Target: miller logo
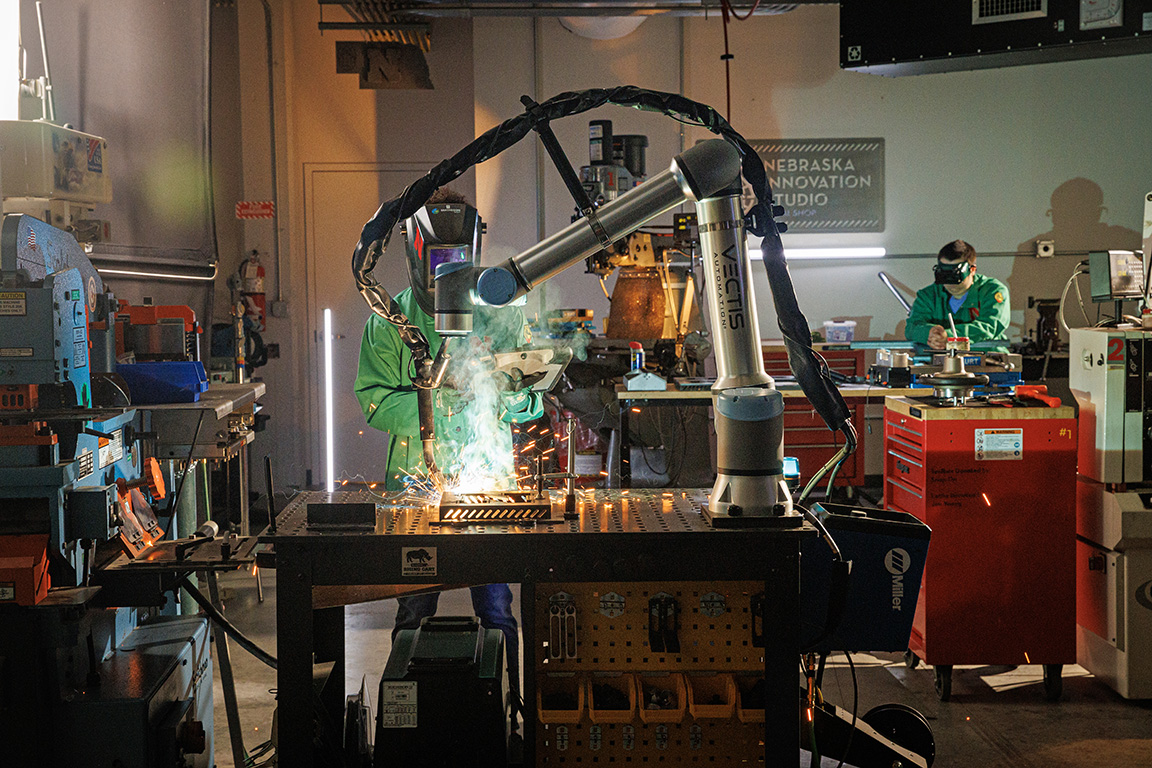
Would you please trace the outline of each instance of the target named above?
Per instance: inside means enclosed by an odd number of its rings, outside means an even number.
[[[904,591],[903,577],[911,565],[911,558],[908,552],[902,548],[894,548],[888,551],[884,559],[885,567],[892,577],[892,595],[891,599],[892,611],[902,611],[902,603]]]
[[[1145,609],[1152,610],[1152,579],[1142,584],[1137,588],[1134,596],[1136,601]]]
[[[887,552],[885,559],[885,568],[894,576],[902,575],[906,573],[911,564],[911,559],[909,554],[904,548],[895,548]]]

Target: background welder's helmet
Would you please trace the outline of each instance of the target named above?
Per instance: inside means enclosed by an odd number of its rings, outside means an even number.
[[[956,285],[962,283],[968,276],[971,272],[973,268],[972,264],[966,261],[953,264],[938,262],[933,268],[936,284],[949,285]]]
[[[437,266],[450,263],[464,263],[475,265],[480,263],[481,240],[484,228],[482,220],[475,208],[465,203],[444,202],[427,204],[406,220],[403,224],[410,281],[413,292],[422,310],[430,316],[434,314],[434,278]]]

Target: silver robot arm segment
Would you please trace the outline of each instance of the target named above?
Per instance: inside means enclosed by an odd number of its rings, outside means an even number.
[[[581,219],[530,249],[484,272],[476,285],[480,298],[489,305],[502,306],[522,296],[545,280],[603,248],[609,243],[627,236],[655,218],[688,201],[702,200],[729,186],[740,173],[740,158],[738,152],[724,140],[710,140],[698,144],[675,158],[668,170],[658,174],[642,185],[596,210],[596,218],[608,242],[603,241],[588,218]]]

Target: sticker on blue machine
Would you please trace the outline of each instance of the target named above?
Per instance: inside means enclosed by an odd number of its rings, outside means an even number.
[[[116,430],[109,438],[101,437],[98,441],[99,445],[98,452],[98,465],[101,470],[110,464],[120,460],[123,456],[123,430]]]
[[[1001,428],[999,429],[975,429],[975,460],[1021,460],[1023,456],[1023,428]]]
[[[436,547],[402,547],[402,575],[415,577],[424,576],[437,576],[437,551]]]
[[[417,681],[395,681],[385,680],[381,682],[378,706],[379,725],[383,728],[416,728],[418,724],[417,713]]]
[[[95,470],[95,462],[93,452],[86,449],[78,456],[78,473],[77,480],[82,480],[93,474]]]

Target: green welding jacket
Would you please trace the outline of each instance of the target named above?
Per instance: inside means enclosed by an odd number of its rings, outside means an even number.
[[[976,272],[973,284],[969,289],[963,303],[953,316],[958,333],[969,338],[973,342],[983,342],[1005,339],[1010,317],[1008,289],[1001,281]],[[935,324],[949,329],[948,317],[951,295],[943,285],[933,284],[918,291],[905,327],[906,340],[927,345],[930,330]],[[999,346],[985,351],[1007,352],[1007,346]]]
[[[405,475],[426,473],[419,436],[417,394],[409,376],[411,353],[392,324],[373,313],[367,323],[362,338],[357,376],[354,384],[355,392],[369,426],[390,433],[385,487],[389,490],[401,490]],[[441,387],[436,396],[437,461],[442,468],[452,461],[451,454],[477,438],[469,433],[467,408],[480,407],[480,402],[468,402],[453,390]],[[474,316],[473,338],[490,338],[492,351],[513,350],[527,341],[528,336],[523,314],[518,307],[478,308]],[[521,391],[505,393],[498,396],[498,418],[506,424],[538,419],[543,413],[541,392]],[[405,314],[427,336],[433,356],[438,352],[443,340],[434,329],[434,320],[421,310],[409,287],[394,298]],[[505,426],[495,438],[501,443],[493,449],[506,451],[510,461],[512,446],[510,430]]]

